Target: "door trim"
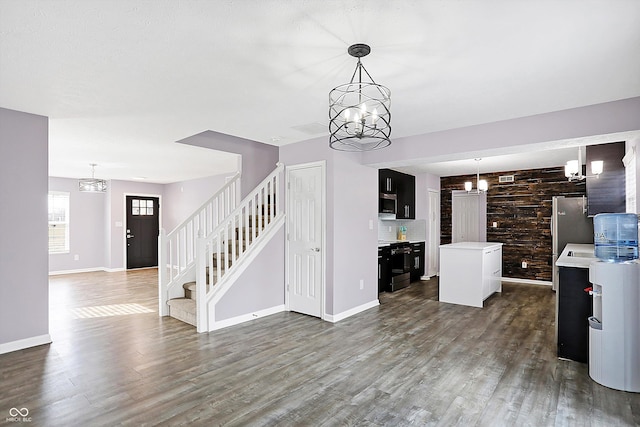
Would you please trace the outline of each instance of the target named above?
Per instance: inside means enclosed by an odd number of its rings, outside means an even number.
[[[321,320],[327,320],[326,305],[326,160],[322,161],[303,163],[285,167],[286,216],[285,239],[285,310],[290,312],[289,273],[289,239],[290,227],[288,219],[291,213],[290,199],[290,171],[297,170],[313,167],[321,167],[321,173],[321,237],[321,291],[322,295],[321,302]]]
[[[128,271],[127,264],[127,241],[126,237],[127,221],[127,205],[126,201],[128,196],[135,197],[151,197],[158,198],[158,203],[160,207],[158,211],[159,231],[163,230],[162,215],[162,211],[163,207],[162,200],[162,196],[158,194],[142,193],[124,192],[122,198],[123,208],[122,206],[123,220],[123,225],[121,235],[123,242],[122,241],[123,253],[123,271]],[[158,268],[156,267],[145,267],[148,268]],[[160,262],[160,258],[158,258],[158,262]],[[133,270],[139,270],[137,269],[130,269]]]
[[[441,216],[440,202],[441,194],[439,190],[428,188],[427,193],[427,200],[429,204],[428,212],[428,216],[435,215],[435,230],[431,230],[431,220],[429,217],[429,223],[427,227],[429,234],[429,241],[426,249],[429,253],[429,257],[425,259],[425,276],[430,277],[438,275],[439,257],[439,250],[441,229]],[[431,206],[432,196],[437,200],[437,204]],[[435,266],[433,270],[431,268],[433,259]],[[433,248],[435,253],[431,253]]]

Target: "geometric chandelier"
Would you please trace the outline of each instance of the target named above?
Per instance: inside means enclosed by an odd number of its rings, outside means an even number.
[[[338,86],[329,92],[329,127],[330,135],[329,144],[332,149],[344,151],[369,151],[386,147],[391,144],[390,137],[391,132],[390,91],[387,87],[375,83],[373,79],[362,64],[360,58],[369,54],[371,49],[367,44],[354,44],[348,48],[348,53],[359,60],[349,83]],[[363,72],[369,80],[363,82]]]
[[[98,179],[94,178],[96,164],[94,163],[89,164],[92,168],[92,178],[83,178],[79,179],[79,191],[84,192],[105,193],[107,189],[107,184],[106,180]]]

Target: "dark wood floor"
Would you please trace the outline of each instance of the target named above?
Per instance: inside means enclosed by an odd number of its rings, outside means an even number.
[[[194,328],[174,319],[157,317],[156,270],[115,273],[91,273],[51,277],[50,282],[52,344],[0,355],[0,424],[15,425],[6,419],[11,408],[28,408],[32,426],[97,425],[257,425],[310,426],[357,425],[380,426],[424,425],[537,426],[595,426],[640,425],[640,394],[613,391],[589,379],[587,365],[556,359],[554,351],[554,294],[548,287],[505,283],[503,294],[490,297],[482,310],[437,302],[437,280],[418,283],[395,293],[381,295],[381,306],[334,324],[294,313],[282,313],[212,333],[196,334]],[[86,313],[78,308],[111,306]],[[136,314],[116,314],[133,310]]]

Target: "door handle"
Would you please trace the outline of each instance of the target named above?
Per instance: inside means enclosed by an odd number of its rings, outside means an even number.
[[[311,248],[310,251],[316,252],[320,252],[320,248]]]
[[[127,234],[127,238],[133,238],[134,236],[135,235],[129,234]]]

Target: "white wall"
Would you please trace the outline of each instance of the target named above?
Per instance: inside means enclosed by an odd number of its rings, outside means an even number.
[[[0,108],[0,226],[2,230],[0,241],[0,354],[50,342],[49,325],[48,251],[47,208],[48,178],[48,118],[31,114]]]

